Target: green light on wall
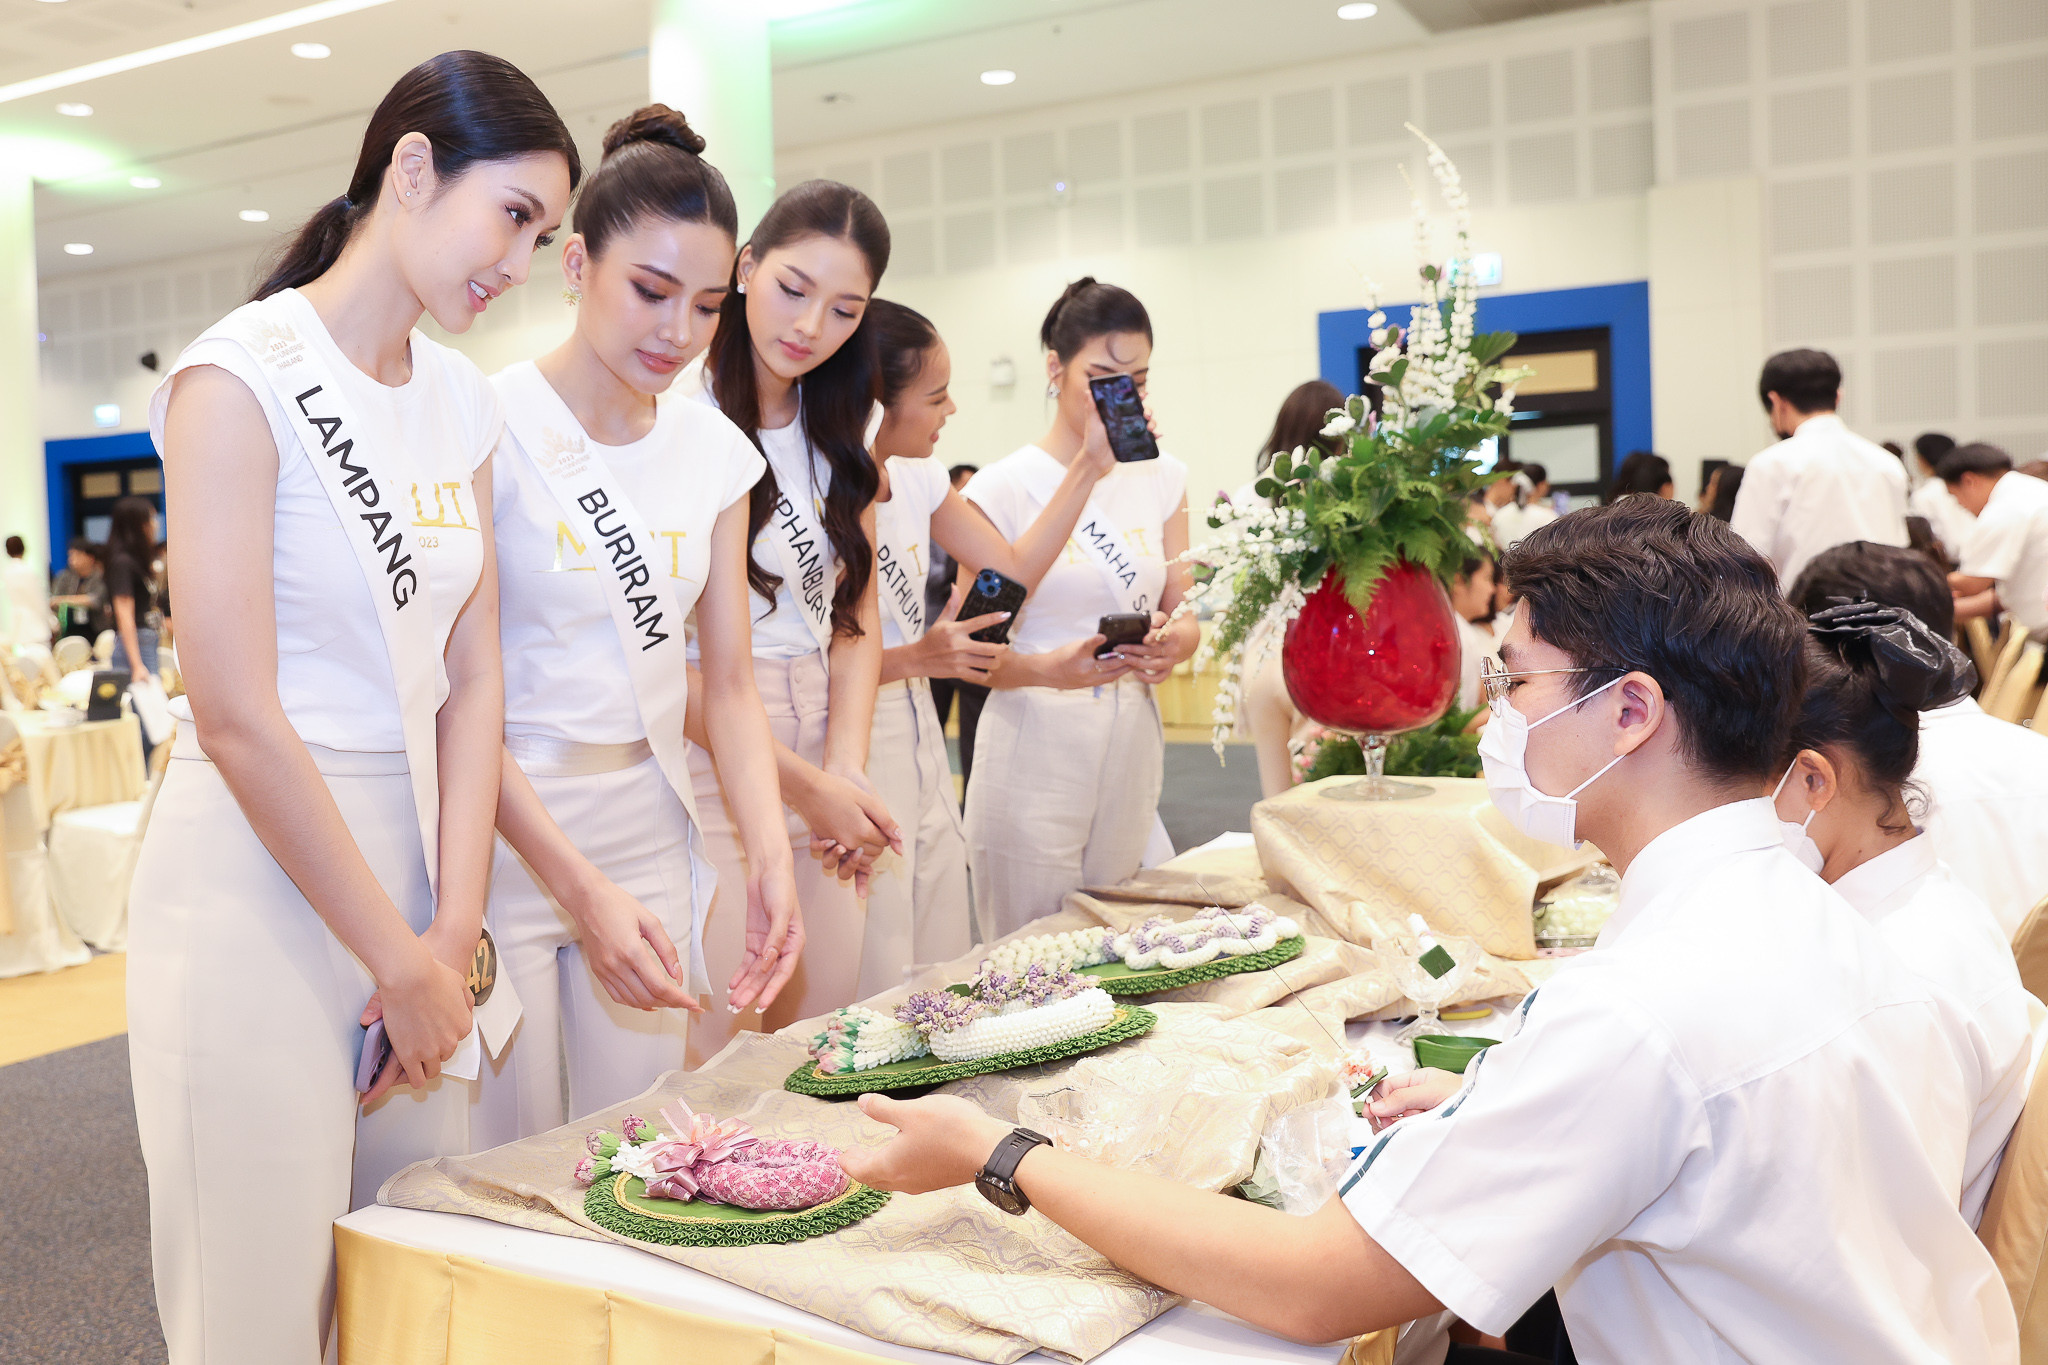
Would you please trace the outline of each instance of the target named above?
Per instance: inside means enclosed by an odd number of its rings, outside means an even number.
[[[863,4],[866,0],[761,0],[761,9],[770,22],[807,18],[834,11],[853,8]]]
[[[71,140],[34,135],[0,133],[0,164],[25,169],[33,179],[48,182],[68,180],[103,173],[114,164],[114,159],[99,148]]]

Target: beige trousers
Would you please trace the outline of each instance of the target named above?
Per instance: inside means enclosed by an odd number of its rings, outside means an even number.
[[[980,938],[990,942],[1059,909],[1065,895],[1081,886],[1116,883],[1137,873],[1154,827],[1163,777],[1163,734],[1150,686],[1127,677],[1101,687],[1067,690],[1028,688],[994,691],[982,714],[964,820]]]
[[[684,1067],[689,1014],[681,1010],[644,1011],[615,1003],[583,959],[579,928],[509,845],[499,839],[493,866],[488,921],[505,972],[519,994],[524,1016],[510,1044],[483,1068],[471,1130],[478,1151],[559,1126],[641,1094],[661,1073]],[[572,776],[530,776],[530,781],[559,828],[600,871],[660,918],[687,971],[693,924],[687,813],[652,756],[624,770]]]
[[[861,959],[864,913],[851,884],[826,873],[809,848],[810,833],[799,817],[785,808],[786,828],[794,854],[797,895],[808,939],[800,967],[766,1014],[733,1015],[727,1007],[727,985],[743,958],[748,901],[747,863],[735,823],[709,752],[693,747],[690,763],[706,852],[717,873],[717,885],[705,927],[705,954],[712,986],[710,1009],[691,1023],[688,1053],[691,1067],[699,1066],[722,1050],[740,1030],[773,1030],[854,1002]],[[822,658],[812,653],[794,660],[754,659],[755,678],[775,739],[815,766],[824,761],[829,683]]]
[[[444,1077],[422,1092],[399,1087],[368,1112],[359,1110],[353,1080],[364,1031],[355,1022],[375,986],[368,972],[331,932],[254,833],[222,778],[182,724],[135,871],[127,971],[129,1037],[138,1127],[148,1175],[156,1297],[172,1365],[308,1365],[321,1360],[330,1332],[334,1287],[332,1222],[350,1209],[371,1203],[384,1180],[412,1161],[467,1152],[472,1083]],[[434,914],[404,754],[346,753],[308,746],[349,829],[386,893],[415,931],[425,929]]]
[[[904,855],[885,854],[877,862],[870,882],[857,999],[863,999],[901,984],[913,967],[949,961],[966,953],[974,941],[970,912],[966,844],[943,732],[927,679],[915,678],[884,685],[879,693],[866,773],[904,832]]]

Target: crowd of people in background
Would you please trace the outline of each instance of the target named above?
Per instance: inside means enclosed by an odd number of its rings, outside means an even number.
[[[170,638],[171,610],[162,523],[154,501],[133,495],[122,498],[113,509],[105,542],[75,536],[67,546],[65,566],[51,576],[20,534],[5,537],[5,565],[0,570],[7,615],[0,619],[0,646],[39,663],[47,662],[56,641],[75,636],[96,645],[103,666],[133,674],[135,659],[152,675],[159,668],[159,648]]]

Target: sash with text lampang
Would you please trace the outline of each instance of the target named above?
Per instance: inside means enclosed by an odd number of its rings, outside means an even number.
[[[623,650],[630,685],[656,762],[689,815],[692,874],[692,922],[689,992],[699,995],[711,989],[702,944],[704,923],[713,890],[711,865],[705,855],[689,766],[684,724],[689,694],[682,609],[647,555],[656,541],[627,491],[561,398],[530,361],[505,370],[496,384],[506,407],[506,421],[524,454],[555,497],[565,521],[588,548]]]

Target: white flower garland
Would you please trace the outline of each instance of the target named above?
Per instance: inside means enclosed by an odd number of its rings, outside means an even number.
[[[1073,970],[1110,961],[1112,932],[1105,927],[1023,938],[994,948],[980,966],[979,974],[985,976],[998,972],[1021,978],[1034,963],[1052,971],[1059,969]]]
[[[1277,917],[1258,907],[1236,914],[1216,906],[1198,913],[1193,919],[1175,924],[1156,917],[1117,937],[1114,950],[1125,964],[1138,971],[1156,965],[1169,971],[1202,965],[1224,957],[1246,956],[1272,949],[1279,941],[1300,935],[1300,928],[1291,918]]]
[[[929,1045],[934,1056],[949,1062],[969,1062],[1043,1046],[1094,1031],[1108,1024],[1116,1013],[1112,998],[1100,988],[1090,988],[1070,997],[1012,1013],[985,1014],[956,1029],[932,1032]]]

